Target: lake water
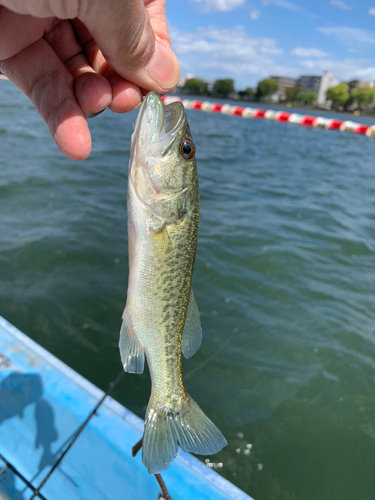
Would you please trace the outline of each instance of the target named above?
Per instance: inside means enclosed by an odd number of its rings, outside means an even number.
[[[375,464],[375,139],[351,134],[193,111],[187,113],[196,145],[201,197],[201,220],[193,284],[205,334],[202,346],[195,356],[182,364],[187,390],[226,435],[229,445],[211,460],[223,475],[258,500],[373,500],[375,492],[373,475]],[[121,116],[106,112],[90,122],[94,146],[90,158],[81,164],[63,157],[51,140],[47,128],[25,97],[8,81],[0,81],[0,314],[103,390],[121,371],[117,342],[127,288],[126,179],[132,123],[136,113]],[[113,397],[143,418],[151,387],[148,371],[141,375],[126,375]]]

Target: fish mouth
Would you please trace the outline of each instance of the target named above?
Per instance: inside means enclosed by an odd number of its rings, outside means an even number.
[[[182,125],[185,115],[184,109],[181,103],[177,102],[172,103],[164,107],[160,96],[155,92],[149,92],[143,101],[134,126],[134,130],[132,138],[132,152],[135,147],[147,155],[151,153],[153,156],[162,155],[170,147]]]

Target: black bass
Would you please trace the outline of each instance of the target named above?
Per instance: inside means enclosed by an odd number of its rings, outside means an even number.
[[[143,373],[145,353],[152,378],[152,392],[146,413],[143,443],[143,461],[150,474],[160,473],[169,467],[177,455],[178,445],[185,451],[206,455],[216,453],[226,445],[225,438],[184,389],[181,372],[181,351],[187,359],[197,351],[201,343],[202,333],[198,309],[191,287],[192,273],[196,249],[199,214],[199,195],[194,145],[183,106],[177,102],[164,107],[158,94],[151,91],[144,100],[137,117],[132,137],[131,154],[128,176],[128,213],[129,277],[126,307],[124,311],[119,344],[122,361],[125,371],[132,373]]]

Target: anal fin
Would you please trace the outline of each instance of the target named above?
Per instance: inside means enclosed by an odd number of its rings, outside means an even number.
[[[182,352],[185,358],[189,358],[196,353],[200,346],[202,341],[202,329],[201,325],[199,312],[197,304],[194,295],[192,288],[191,290],[184,329],[182,334],[181,347]]]
[[[123,320],[120,332],[119,348],[120,350],[121,360],[125,371],[131,373],[142,373],[144,369],[144,351],[137,338],[128,313],[126,307],[123,316]]]

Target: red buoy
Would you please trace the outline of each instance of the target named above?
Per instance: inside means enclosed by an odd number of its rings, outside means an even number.
[[[201,109],[203,104],[203,102],[201,101],[193,101],[192,104],[192,109]]]
[[[371,126],[360,124],[355,128],[354,132],[358,134],[366,134],[367,131],[370,127]]]
[[[300,125],[304,126],[308,126],[312,127],[316,118],[308,115],[304,115],[300,123]]]
[[[232,115],[237,115],[241,116],[244,110],[244,108],[242,107],[236,107],[236,106],[232,108]]]
[[[220,112],[223,106],[223,105],[216,103],[215,102],[212,106],[211,111],[214,112]]]
[[[255,109],[253,113],[253,117],[256,118],[264,118],[266,111],[267,110],[259,109]]]
[[[334,119],[333,118],[327,126],[328,129],[340,129],[341,125],[345,122],[341,121]]]
[[[282,122],[286,122],[288,121],[290,116],[292,114],[284,111],[280,111],[278,114],[277,112],[276,121]]]

